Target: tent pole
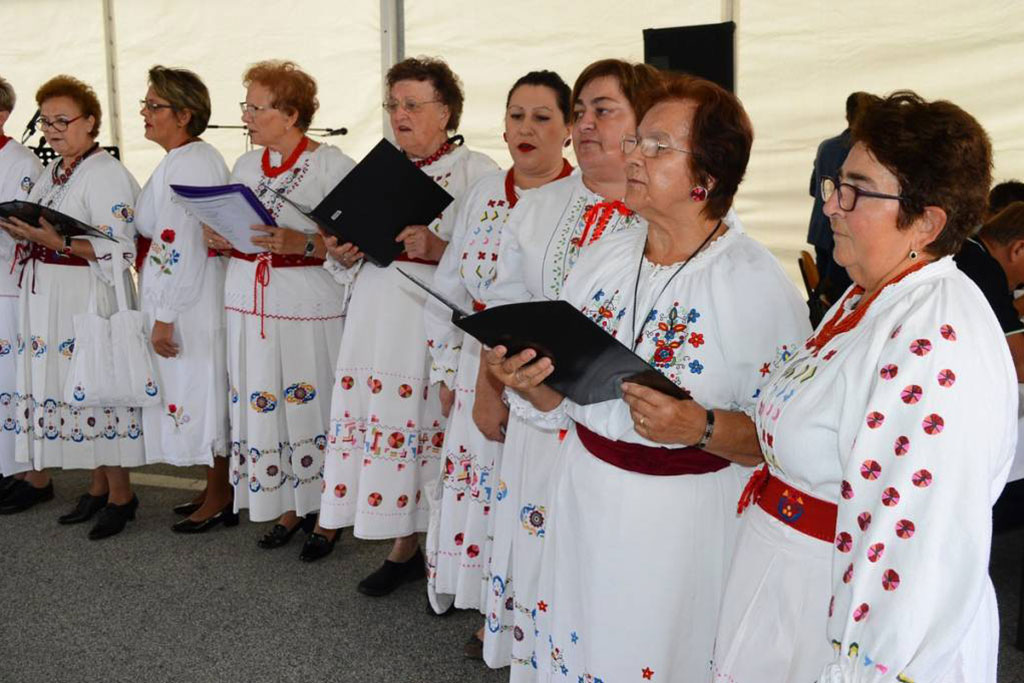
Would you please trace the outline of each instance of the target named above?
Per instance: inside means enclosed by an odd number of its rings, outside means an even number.
[[[404,0],[380,0],[381,47],[382,101],[386,99],[388,94],[384,77],[391,67],[405,58]],[[393,142],[393,136],[387,112],[383,112],[382,125],[384,136]]]
[[[737,16],[738,5],[740,4],[740,0],[721,0],[721,22],[733,22],[737,24],[736,34],[739,30]],[[739,70],[738,63],[738,51],[737,47],[739,42],[738,35],[735,35],[733,40],[734,90],[737,94],[739,90],[739,81],[738,74]]]
[[[118,147],[123,159],[123,150],[121,150],[121,119],[119,101],[119,86],[118,79],[116,42],[114,20],[113,0],[102,0],[102,7],[103,15],[105,59],[108,88],[108,109],[107,114],[110,122],[111,138],[111,145]]]

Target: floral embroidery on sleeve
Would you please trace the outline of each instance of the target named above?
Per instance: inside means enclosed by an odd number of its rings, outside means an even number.
[[[160,273],[168,275],[172,274],[175,265],[180,261],[181,255],[179,251],[172,246],[176,237],[175,231],[170,228],[166,228],[160,233],[159,241],[154,241],[150,248],[148,258],[151,263],[158,268]]]

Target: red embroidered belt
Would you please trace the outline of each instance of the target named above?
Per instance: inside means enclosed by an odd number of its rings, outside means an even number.
[[[21,288],[25,270],[30,262],[36,261],[54,265],[86,267],[90,264],[86,259],[71,255],[65,255],[34,243],[30,245],[19,243],[16,247],[14,259],[12,263],[10,272],[13,273],[16,267],[20,266],[18,285]],[[35,294],[35,269],[33,268],[31,287],[31,292]]]
[[[152,240],[140,234],[136,236],[136,249],[135,268],[137,272],[141,272],[141,270],[152,244]],[[207,249],[207,257],[215,257],[219,255],[218,251],[211,249]]]
[[[435,266],[439,264],[439,261],[422,259],[410,257],[404,250],[394,260],[398,262],[405,262],[416,263]]]
[[[830,543],[835,540],[838,508],[835,504],[816,498],[771,475],[765,465],[753,473],[742,494],[737,507],[737,512],[742,513],[744,509],[752,503],[758,504],[763,510],[783,523],[806,535]]]
[[[264,330],[265,308],[265,290],[270,282],[271,268],[310,267],[323,265],[324,259],[295,255],[272,254],[268,251],[255,254],[247,254],[231,249],[230,257],[251,262],[257,262],[253,285],[253,291],[254,307],[252,313],[260,315],[261,338],[265,338]]]
[[[610,440],[591,431],[581,424],[576,423],[576,430],[581,442],[590,453],[599,459],[623,470],[657,476],[668,476],[711,473],[729,466],[730,461],[695,447],[675,448],[652,447],[644,445]]]

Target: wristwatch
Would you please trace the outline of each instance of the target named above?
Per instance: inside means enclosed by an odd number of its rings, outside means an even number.
[[[63,238],[63,247],[59,250],[62,255],[68,256],[72,255],[72,237],[65,235]]]
[[[304,250],[304,257],[311,257],[314,255],[316,247],[315,240],[315,233],[309,233],[306,237],[306,244]]]

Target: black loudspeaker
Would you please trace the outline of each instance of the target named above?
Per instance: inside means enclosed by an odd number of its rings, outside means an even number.
[[[732,21],[723,23],[643,30],[644,48],[644,59],[646,63],[659,69],[695,75],[712,81],[730,91],[734,91],[735,77],[734,39],[736,24]]]

